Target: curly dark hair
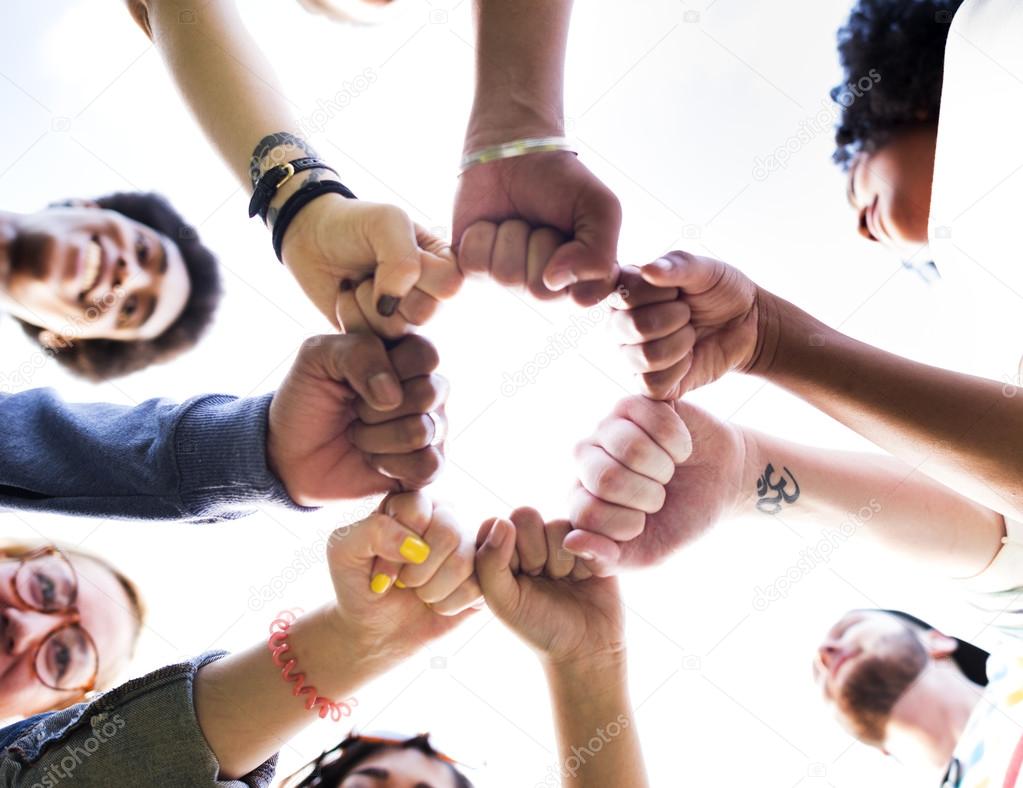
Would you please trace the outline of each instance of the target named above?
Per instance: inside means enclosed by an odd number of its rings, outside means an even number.
[[[332,750],[325,752],[305,768],[312,767],[310,773],[298,782],[293,782],[297,775],[287,778],[283,784],[289,788],[337,788],[356,767],[375,754],[388,749],[413,749],[431,758],[438,758],[439,754],[429,741],[429,734],[424,733],[410,738],[400,743],[394,743],[371,739],[365,739],[353,734],[344,740]],[[453,765],[444,761],[451,771],[457,788],[473,788],[473,783]],[[326,763],[326,758],[335,752],[340,752],[340,756]]]
[[[156,363],[168,361],[194,346],[211,324],[222,294],[221,283],[217,258],[199,239],[197,232],[172,206],[166,198],[157,193],[129,192],[111,194],[93,200],[100,208],[114,211],[153,229],[175,243],[180,252],[191,283],[190,295],[181,314],[164,333],[154,339],[129,342],[106,339],[72,339],[51,350],[56,360],[72,373],[95,382],[99,382],[133,373]],[[38,343],[44,329],[19,319],[25,333]],[[75,204],[71,201],[55,205]]]
[[[838,31],[838,51],[846,82],[832,89],[830,96],[843,107],[836,132],[835,162],[846,170],[857,153],[876,151],[899,127],[938,122],[946,42],[952,20],[963,0],[858,0],[846,24]],[[857,88],[866,75],[872,76],[870,88]]]

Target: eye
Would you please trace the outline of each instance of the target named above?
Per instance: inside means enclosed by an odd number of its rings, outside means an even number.
[[[53,675],[58,681],[68,674],[72,659],[72,652],[68,645],[54,638],[51,643],[47,657],[47,661],[53,671]]]
[[[128,324],[133,316],[137,313],[139,306],[139,301],[137,295],[131,295],[126,297],[119,314],[118,319],[118,325],[122,327]]]
[[[135,249],[138,262],[144,267],[150,258],[150,246],[148,240],[140,233],[139,233],[136,240]]]
[[[33,579],[36,587],[34,592],[38,601],[43,608],[47,609],[53,606],[56,596],[56,583],[48,576],[40,571],[33,574]]]

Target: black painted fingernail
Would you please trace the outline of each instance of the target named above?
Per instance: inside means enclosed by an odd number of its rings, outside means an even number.
[[[384,317],[389,317],[393,315],[399,306],[400,300],[399,298],[392,296],[384,295],[378,300],[377,307],[378,314]]]
[[[353,282],[349,279],[346,278],[341,280],[339,284],[339,288],[340,292],[347,292],[353,289]]]

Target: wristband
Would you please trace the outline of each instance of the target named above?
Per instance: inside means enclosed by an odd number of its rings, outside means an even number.
[[[577,151],[566,137],[525,138],[477,150],[464,155],[461,161],[459,175],[473,166],[503,159],[517,157],[533,153],[563,151],[578,155]]]
[[[352,713],[352,706],[358,705],[354,697],[338,703],[318,695],[315,686],[305,684],[305,674],[301,672],[292,672],[298,661],[287,656],[289,645],[287,641],[288,631],[296,619],[296,614],[292,611],[282,611],[271,624],[268,645],[274,665],[281,669],[281,676],[287,682],[296,684],[292,690],[293,696],[306,695],[305,706],[309,711],[318,706],[318,713],[321,719],[330,714],[332,720],[337,721]]]
[[[278,260],[283,263],[282,254],[283,239],[290,224],[301,209],[310,202],[327,193],[337,193],[349,199],[358,199],[341,181],[332,180],[323,181],[307,182],[289,197],[280,210],[272,231],[272,243]]]
[[[262,175],[256,185],[249,204],[248,213],[250,218],[258,215],[265,224],[270,203],[279,188],[295,174],[299,172],[311,169],[325,169],[337,175],[336,171],[315,157],[306,157],[273,166]]]

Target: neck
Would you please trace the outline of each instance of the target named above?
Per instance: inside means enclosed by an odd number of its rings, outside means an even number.
[[[951,660],[944,659],[931,664],[899,700],[892,712],[886,731],[885,749],[901,762],[911,766],[944,772],[962,735],[969,718],[982,696],[983,688],[967,679]]]

